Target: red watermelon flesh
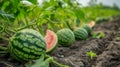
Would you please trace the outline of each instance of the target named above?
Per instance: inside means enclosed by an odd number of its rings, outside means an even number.
[[[89,25],[91,28],[95,26],[95,21],[91,21],[89,24]]]
[[[57,36],[53,31],[49,30],[47,30],[46,33],[45,40],[47,45],[46,46],[46,52],[49,53],[53,51],[56,47],[57,43]]]

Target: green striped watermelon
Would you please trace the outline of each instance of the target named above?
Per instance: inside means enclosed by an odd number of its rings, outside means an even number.
[[[63,46],[66,47],[71,46],[75,40],[75,38],[74,33],[69,29],[66,28],[62,29],[57,32],[58,39],[58,43]]]
[[[88,24],[84,25],[83,28],[87,31],[89,35],[91,35],[92,29]]]
[[[53,31],[49,30],[47,30],[46,33],[45,39],[46,41],[46,45],[47,43],[46,48],[46,52],[49,53],[50,53],[56,48],[57,44],[58,41],[57,36]]]
[[[40,57],[41,55],[46,53],[46,44],[44,39],[42,35],[38,32],[32,29],[24,29],[18,32],[13,36],[12,36],[10,40],[9,45],[8,45],[11,56],[14,56],[12,57],[18,60],[24,62],[22,61],[27,61],[36,59]]]
[[[87,31],[83,28],[77,28],[74,32],[75,38],[78,40],[85,40],[88,36],[88,35]]]

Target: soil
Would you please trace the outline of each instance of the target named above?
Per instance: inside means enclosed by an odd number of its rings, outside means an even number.
[[[104,21],[98,24],[93,28],[93,32],[91,33],[97,32],[97,33],[101,32],[105,33],[105,37],[103,38],[94,38],[91,36],[86,40],[81,41],[77,41],[70,47],[63,47],[59,45],[54,51],[50,55],[54,57],[55,60],[61,63],[69,66],[70,67],[120,67],[120,16],[117,16],[110,18],[109,21],[105,22]],[[14,60],[8,55],[6,56],[4,56],[0,57],[0,67],[24,67],[23,64]],[[92,59],[90,59],[90,58],[86,53],[90,51],[92,51],[98,55]],[[53,64],[51,64],[51,67],[58,67]]]

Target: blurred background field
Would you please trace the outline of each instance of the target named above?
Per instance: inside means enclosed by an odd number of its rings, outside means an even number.
[[[119,0],[108,0],[110,1],[102,0],[33,0],[35,1],[31,0],[25,1],[27,0],[21,1],[18,0],[16,1],[1,0],[0,3],[0,34],[1,32],[0,36],[2,39],[4,34],[5,35],[11,36],[11,34],[22,29],[27,28],[32,28],[37,30],[43,34],[44,36],[46,29],[50,29],[56,32],[58,30],[62,28],[68,28],[73,29],[75,25],[76,26],[81,26],[91,21],[96,21],[107,20],[111,17],[113,16],[120,15],[120,9]]]

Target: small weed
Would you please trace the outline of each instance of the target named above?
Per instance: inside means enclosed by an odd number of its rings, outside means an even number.
[[[97,39],[101,38],[104,38],[105,36],[106,35],[102,32],[98,33],[93,33],[92,37],[95,38],[99,38]]]
[[[87,52],[87,54],[90,58],[91,59],[92,59],[97,56],[96,53],[92,52],[94,51],[91,51]]]

